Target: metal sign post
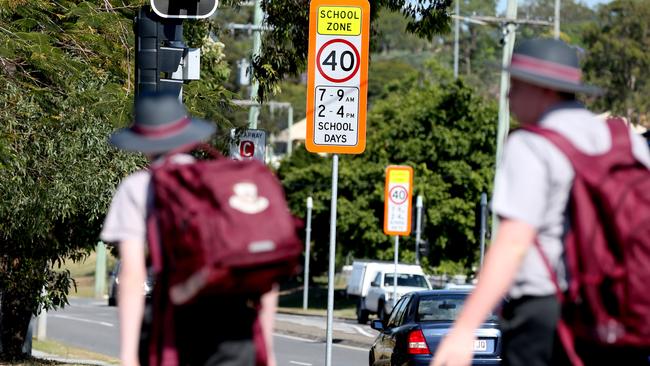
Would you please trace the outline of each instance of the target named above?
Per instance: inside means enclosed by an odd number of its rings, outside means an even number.
[[[495,177],[496,177],[500,168],[503,151],[503,147],[508,133],[510,120],[508,96],[507,96],[510,85],[510,80],[509,73],[504,69],[510,64],[514,48],[516,28],[517,8],[517,0],[507,0],[506,17],[510,21],[506,21],[506,25],[504,29],[504,42],[502,60],[502,67],[504,68],[501,72],[498,125],[497,132],[496,166]],[[492,224],[492,232],[496,233],[498,226],[498,217],[494,213]]]
[[[394,269],[393,288],[393,292],[392,307],[394,307],[397,301],[397,272],[399,253],[398,255],[399,249],[399,235],[394,236]]]
[[[329,259],[328,282],[328,295],[327,318],[326,352],[326,366],[331,366],[332,337],[334,294],[334,271],[335,267],[336,235],[337,200],[338,164],[339,158],[337,154],[333,154],[332,173],[332,185],[330,231]]]
[[[365,151],[369,42],[370,8],[368,0],[312,0],[310,4],[309,27],[309,42],[307,72],[307,130],[306,147],[308,151],[316,153],[333,153],[331,215],[330,232],[326,350],[325,366],[331,366],[333,305],[334,299],[334,272],[336,248],[336,215],[339,154],[359,154]]]
[[[485,240],[487,229],[487,214],[488,216],[487,207],[487,193],[483,192],[480,197],[480,204],[481,208],[480,217],[480,266],[482,269],[484,259],[485,247]]]
[[[308,306],[309,278],[310,252],[311,230],[311,216],[313,204],[312,196],[307,198],[306,230],[305,247],[304,281],[303,302],[303,310],[306,310]]]
[[[415,259],[416,257],[415,263],[419,265],[420,263],[420,246],[419,248],[421,237],[421,223],[422,219],[423,199],[421,195],[418,195],[416,201],[416,248]]]

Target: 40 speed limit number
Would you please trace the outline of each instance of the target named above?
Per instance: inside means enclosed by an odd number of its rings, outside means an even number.
[[[307,149],[312,152],[341,153],[359,154],[365,150],[365,123],[366,113],[368,38],[369,6],[367,0],[312,0],[310,7],[310,35],[308,69],[307,122]]]

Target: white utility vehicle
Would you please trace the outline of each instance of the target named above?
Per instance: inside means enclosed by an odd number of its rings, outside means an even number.
[[[422,269],[419,265],[397,264],[397,297],[394,296],[394,281],[395,265],[391,262],[367,261],[354,261],[352,267],[352,271],[348,281],[346,290],[347,294],[358,297],[356,316],[359,323],[363,324],[367,322],[369,314],[377,314],[379,319],[385,320],[390,313],[394,305],[400,297],[407,293],[414,291],[432,289],[431,285],[425,276]]]

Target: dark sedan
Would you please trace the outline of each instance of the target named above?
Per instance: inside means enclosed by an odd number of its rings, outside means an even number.
[[[372,328],[381,331],[369,352],[369,366],[376,366],[382,365],[391,366],[428,366],[439,343],[448,332],[463,306],[465,300],[469,293],[469,289],[456,289],[452,290],[436,290],[412,292],[403,296],[393,309],[387,322],[376,320],[371,323]],[[501,335],[497,325],[497,316],[491,315],[476,333],[477,338],[474,342],[474,352],[473,365],[500,365]]]
[[[109,280],[108,299],[108,306],[117,306],[117,302],[119,289],[119,279],[120,261],[118,261],[110,274]],[[148,271],[147,277],[143,285],[143,292],[146,300],[149,301],[152,295],[154,282],[152,272]]]

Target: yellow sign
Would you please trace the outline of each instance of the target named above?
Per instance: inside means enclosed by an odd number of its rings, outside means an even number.
[[[324,6],[318,8],[318,33],[325,35],[361,35],[362,17],[362,11],[361,7],[331,6]]]
[[[391,183],[397,184],[402,183],[409,183],[411,174],[410,171],[406,170],[391,169],[390,168],[389,173],[388,181]]]
[[[387,166],[385,183],[384,212],[384,233],[387,235],[395,235],[406,236],[410,234],[411,228],[411,216],[413,184],[413,169],[408,166],[392,166]]]

